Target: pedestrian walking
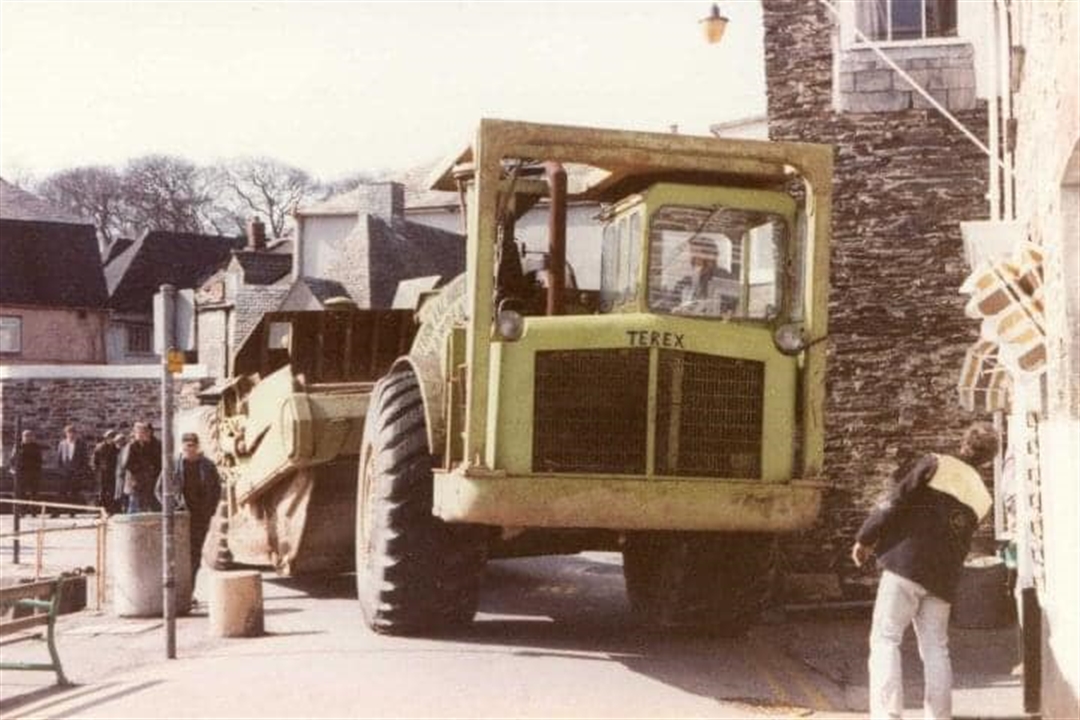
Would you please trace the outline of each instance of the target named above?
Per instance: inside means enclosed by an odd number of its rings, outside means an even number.
[[[201,564],[202,546],[221,496],[221,479],[214,463],[203,455],[197,433],[185,433],[182,437],[181,453],[174,467],[172,488],[177,506],[189,511],[190,551],[192,566],[192,587],[194,587],[197,570]],[[164,495],[159,484],[157,495],[160,500]]]
[[[156,486],[162,470],[161,446],[159,441],[152,437],[149,426],[141,421],[133,425],[133,439],[122,454],[118,469],[123,481],[122,492],[128,499],[126,512],[131,513],[152,512],[159,509],[154,496]]]
[[[851,552],[854,563],[861,567],[873,553],[882,572],[875,602],[870,637],[869,672],[870,713],[872,718],[902,718],[903,696],[901,641],[908,626],[913,624],[924,669],[924,717],[935,720],[952,717],[952,670],[948,646],[948,622],[956,587],[975,530],[993,503],[977,468],[995,458],[998,446],[997,433],[991,425],[977,422],[965,431],[957,455],[927,454],[918,460],[863,523]]]
[[[36,500],[40,489],[42,470],[42,447],[36,441],[34,432],[30,430],[24,430],[21,435],[21,440],[12,453],[10,465],[10,471],[14,477],[13,492],[15,499]],[[15,512],[21,515],[25,514],[21,505],[16,505]]]
[[[64,435],[57,445],[57,461],[61,477],[61,502],[72,504],[81,504],[80,491],[87,485],[90,474],[90,452],[85,441],[79,436],[75,425],[69,424],[64,427]],[[70,510],[69,515],[74,516],[74,512]]]
[[[117,511],[114,498],[116,470],[118,461],[119,449],[116,444],[115,440],[118,433],[114,430],[109,430],[104,435],[102,441],[95,446],[91,461],[92,470],[94,474],[98,505],[106,510],[108,514],[113,514]]]

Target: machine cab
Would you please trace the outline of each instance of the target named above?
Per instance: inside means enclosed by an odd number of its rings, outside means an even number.
[[[600,298],[600,311],[611,313],[635,312],[771,324],[799,319],[801,261],[794,238],[798,222],[794,200],[778,192],[660,183],[610,206],[604,217]]]

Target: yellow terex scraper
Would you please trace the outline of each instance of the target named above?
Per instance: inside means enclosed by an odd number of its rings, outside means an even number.
[[[629,132],[486,120],[472,144],[444,168],[433,187],[462,192],[468,219],[467,271],[425,302],[418,313],[346,309],[268,315],[235,359],[236,375],[222,397],[219,415],[229,514],[228,544],[237,561],[274,564],[284,574],[355,567],[361,609],[370,626],[384,632],[427,632],[470,621],[475,613],[480,575],[489,552],[572,552],[593,548],[621,548],[631,608],[644,623],[725,631],[743,627],[758,608],[769,576],[774,534],[807,528],[818,515],[822,486],[824,376],[832,151],[823,146]],[[595,249],[603,272],[599,293],[575,289],[565,263],[567,202],[596,201],[603,207],[604,239]],[[515,223],[542,199],[550,213],[550,245],[543,268],[530,270],[514,241]]]

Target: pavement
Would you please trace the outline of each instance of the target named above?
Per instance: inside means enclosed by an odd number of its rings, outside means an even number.
[[[302,584],[263,575],[266,634],[257,638],[211,638],[205,604],[177,622],[177,659],[167,659],[161,619],[124,619],[90,610],[60,617],[57,646],[72,687],[57,687],[52,673],[0,672],[0,714],[3,718],[334,717],[581,717],[866,718],[867,613],[825,611],[789,616],[752,628],[746,638],[670,637],[638,634],[627,624],[618,556],[607,552],[579,556],[500,561],[489,564],[477,623],[457,636],[425,639],[379,636],[364,628],[349,576]],[[950,634],[954,669],[954,715],[958,718],[1022,718],[1022,686],[1014,670],[1017,660],[1015,628],[969,630],[954,628]],[[920,717],[921,670],[910,636],[904,649],[907,717]],[[0,648],[5,660],[33,660],[48,656],[43,642],[25,642]],[[25,570],[0,551],[0,570],[7,579]],[[206,570],[196,587],[196,597],[205,597]]]

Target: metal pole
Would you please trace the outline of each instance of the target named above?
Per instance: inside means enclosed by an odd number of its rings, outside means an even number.
[[[985,7],[987,18],[987,29],[989,65],[991,69],[988,96],[988,129],[991,154],[989,165],[989,189],[988,198],[990,207],[989,220],[996,221],[1001,219],[1001,190],[1002,174],[996,159],[1000,159],[1001,142],[999,123],[1000,104],[998,75],[1001,71],[997,46],[996,4],[991,4]]]
[[[176,659],[176,607],[173,488],[173,407],[172,380],[168,362],[169,353],[175,346],[175,310],[176,290],[174,286],[166,284],[161,286],[163,312],[162,316],[164,337],[161,362],[161,404],[162,490],[163,606],[166,634],[166,655],[168,659]]]
[[[1003,216],[1006,221],[1015,219],[1013,188],[1014,184],[1012,159],[1013,153],[1010,147],[1012,111],[1011,82],[1011,52],[1009,32],[1009,18],[1007,6],[1000,0],[995,0],[992,12],[997,13],[998,35],[998,44],[1000,63],[999,83],[1001,118],[1001,126],[1005,136],[1003,151]]]
[[[17,503],[12,506],[13,518],[13,530],[15,534],[13,541],[13,564],[17,565],[20,564],[20,553],[21,549],[19,532],[20,530],[22,506]],[[13,495],[16,500],[20,500],[22,491],[20,479],[21,472],[15,471],[13,481]],[[21,415],[17,415],[15,419],[15,443],[17,449],[21,443]]]

